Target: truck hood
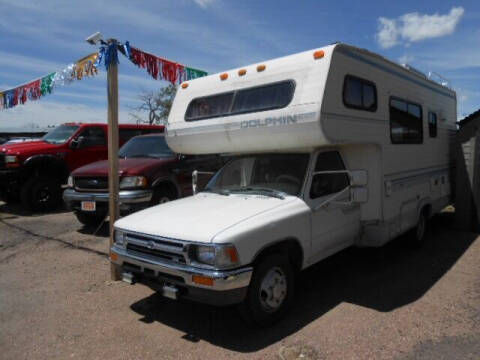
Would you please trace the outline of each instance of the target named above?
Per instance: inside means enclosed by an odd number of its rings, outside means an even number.
[[[28,141],[20,143],[8,144],[4,145],[0,145],[0,151],[5,153],[14,155],[17,154],[21,154],[21,155],[34,153],[38,150],[41,150],[43,152],[50,150],[54,150],[58,148],[59,145],[51,144],[41,140],[38,141]]]
[[[268,212],[298,198],[289,196],[284,199],[255,195],[246,195],[232,194],[227,196],[211,193],[200,193],[193,196],[155,206],[122,218],[115,223],[115,227],[123,230],[181,240],[207,243],[212,242],[215,236],[226,229],[261,213]]]
[[[171,157],[169,158],[162,158],[158,159],[154,158],[135,158],[119,159],[119,164],[118,166],[120,175],[147,175],[151,169],[157,169],[162,166],[176,161],[176,157]],[[80,177],[84,176],[88,177],[95,176],[108,176],[108,168],[109,170],[108,160],[102,160],[86,165],[75,170],[71,175],[75,177]]]

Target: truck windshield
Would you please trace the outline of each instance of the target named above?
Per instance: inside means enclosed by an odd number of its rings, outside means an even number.
[[[300,194],[307,169],[309,158],[309,154],[257,154],[237,157],[233,159],[218,172],[210,181],[204,191],[217,192],[223,194],[235,193],[256,194],[279,197],[283,197],[283,195],[292,195],[296,196]]]
[[[138,158],[140,157],[163,158],[173,157],[175,155],[170,149],[166,143],[164,136],[139,136],[131,139],[123,145],[119,151],[119,158]]]
[[[45,135],[42,139],[44,141],[51,144],[62,144],[66,142],[76,131],[79,127],[80,126],[64,125],[60,125]]]

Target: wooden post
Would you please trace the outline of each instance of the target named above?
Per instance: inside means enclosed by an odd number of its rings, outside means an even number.
[[[115,63],[111,63],[108,68],[107,77],[108,114],[108,151],[109,173],[108,179],[109,183],[109,246],[108,253],[110,253],[110,249],[113,245],[114,241],[114,230],[113,226],[119,215],[119,205],[118,196],[119,190],[118,167],[118,154],[119,138],[118,115],[118,65]],[[111,274],[111,280],[120,280],[120,276],[115,265],[111,262],[110,266]],[[109,40],[109,42],[116,41],[114,40]]]

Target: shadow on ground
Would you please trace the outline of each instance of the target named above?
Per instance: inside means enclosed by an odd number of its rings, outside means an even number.
[[[47,212],[33,212],[27,209],[20,203],[16,203],[8,204],[0,201],[0,210],[1,218],[5,220],[14,219],[20,217],[34,217],[43,216],[46,214],[57,214],[70,212],[70,211],[63,202],[55,209]]]
[[[344,301],[383,312],[388,312],[418,300],[449,270],[475,240],[478,234],[455,231],[450,227],[453,221],[453,213],[442,213],[431,220],[430,229],[425,246],[419,250],[413,250],[405,246],[405,238],[400,238],[379,249],[363,249],[351,248],[337,254],[304,271],[297,282],[296,303],[286,319],[269,330],[253,330],[246,327],[234,307],[217,308],[185,301],[177,302],[167,300],[158,294],[154,294],[131,305],[132,310],[143,316],[142,321],[148,323],[157,321],[184,332],[184,338],[191,341],[203,340],[224,348],[245,353],[257,351],[274,343],[298,331]]]

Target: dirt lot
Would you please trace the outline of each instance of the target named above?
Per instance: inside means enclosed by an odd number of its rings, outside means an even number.
[[[161,298],[146,287],[109,281],[106,227],[96,236],[79,224],[71,213],[63,211],[45,215],[30,215],[0,202],[0,358],[5,359],[234,359],[242,358],[265,359],[480,359],[480,243],[476,234],[456,232],[450,228],[451,213],[434,217],[426,246],[418,251],[408,249],[400,239],[381,249],[350,249],[332,257],[304,273],[299,284],[295,308],[284,321],[273,328],[263,331],[247,329],[233,308],[214,308],[187,302],[175,302]]]

